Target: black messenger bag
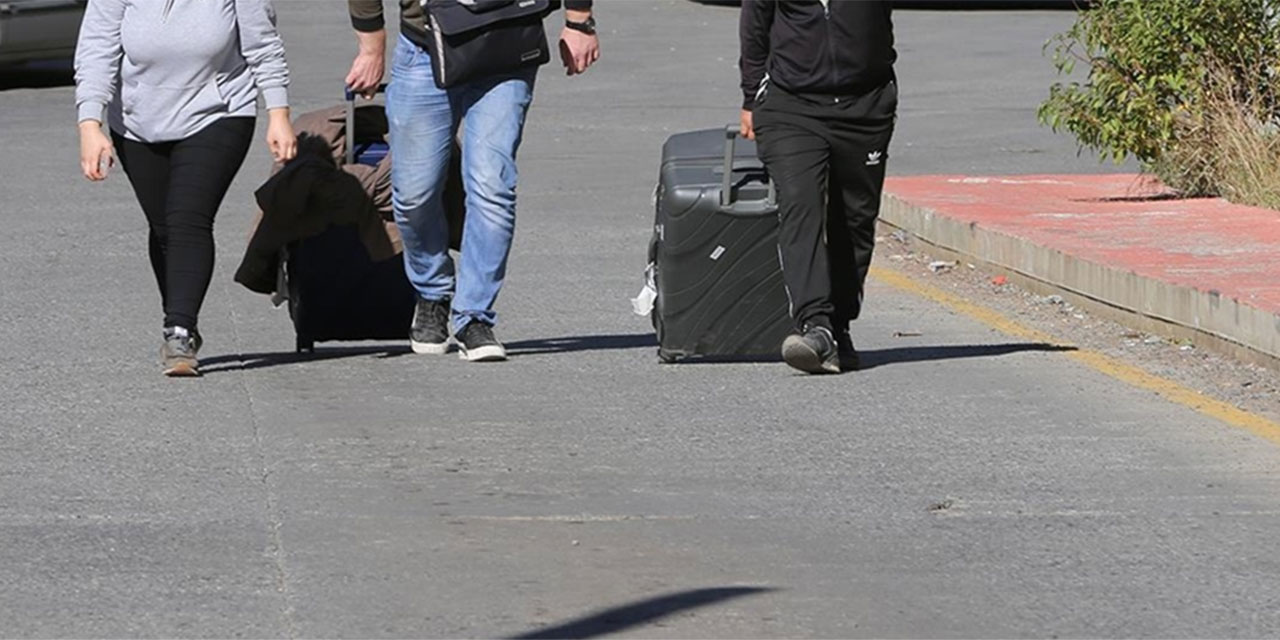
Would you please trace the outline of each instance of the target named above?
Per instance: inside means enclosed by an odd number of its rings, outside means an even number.
[[[550,52],[542,21],[553,9],[552,0],[422,0],[431,33],[428,34],[429,50],[435,82],[439,88],[449,88],[474,79],[511,72],[525,67],[540,65],[550,61]]]

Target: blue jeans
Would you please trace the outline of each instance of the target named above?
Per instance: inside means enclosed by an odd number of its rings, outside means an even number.
[[[403,240],[406,271],[419,296],[430,301],[452,298],[452,323],[456,332],[473,320],[496,324],[494,304],[502,285],[514,233],[517,177],[516,158],[526,113],[531,101],[536,68],[482,79],[444,90],[435,85],[429,54],[401,35],[395,51],[386,101],[390,132],[394,213]],[[465,190],[466,219],[457,271],[448,249],[449,232],[441,198],[455,135],[462,124],[462,173]]]

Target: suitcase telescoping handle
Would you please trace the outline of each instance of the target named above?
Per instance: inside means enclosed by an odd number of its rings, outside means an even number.
[[[755,214],[774,213],[777,208],[777,198],[775,185],[771,177],[767,177],[767,193],[765,201],[745,201],[735,199],[733,188],[733,164],[735,156],[735,147],[740,131],[740,126],[736,124],[726,125],[725,132],[726,138],[721,196],[721,208],[730,214],[750,215]]]
[[[356,151],[354,142],[355,120],[355,108],[357,97],[362,95],[348,87],[344,87],[344,99],[347,103],[346,114],[346,126],[345,133],[347,141],[345,152],[345,163],[349,165],[355,163],[355,155]],[[388,85],[384,83],[378,86],[376,93],[384,93]]]

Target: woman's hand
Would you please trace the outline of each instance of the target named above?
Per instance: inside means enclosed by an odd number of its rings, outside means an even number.
[[[755,132],[753,118],[753,112],[742,108],[740,115],[740,130],[739,132],[741,136],[750,140],[755,140]]]
[[[95,120],[84,120],[79,125],[80,149],[80,158],[82,171],[86,178],[92,181],[102,181],[107,177],[109,169],[114,165],[113,146],[111,141],[103,131],[101,123]]]
[[[286,107],[268,110],[269,121],[267,132],[267,140],[268,146],[274,160],[281,163],[286,162],[294,158],[297,153],[297,139],[290,120],[290,110]]]

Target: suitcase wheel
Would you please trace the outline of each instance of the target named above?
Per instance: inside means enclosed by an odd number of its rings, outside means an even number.
[[[299,353],[314,353],[314,340],[300,335],[296,337],[296,351]]]

